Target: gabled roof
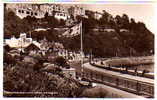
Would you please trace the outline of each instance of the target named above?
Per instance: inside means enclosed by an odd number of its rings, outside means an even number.
[[[32,43],[28,45],[24,50],[28,51],[31,50],[40,50],[40,48],[38,46],[33,43]]]

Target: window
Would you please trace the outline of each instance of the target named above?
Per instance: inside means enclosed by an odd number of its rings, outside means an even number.
[[[23,9],[22,12],[23,13],[24,13]]]
[[[37,13],[33,13],[35,14],[36,17],[37,15]]]
[[[55,10],[55,6],[53,6],[53,10]]]
[[[18,10],[19,13],[21,13],[21,10]]]
[[[29,10],[28,12],[27,10],[26,14],[30,14]]]

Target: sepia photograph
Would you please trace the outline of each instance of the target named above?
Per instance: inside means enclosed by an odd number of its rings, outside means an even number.
[[[155,77],[154,70],[154,42],[155,34],[154,21],[155,7],[151,4],[85,4],[65,3],[67,4],[59,3],[4,3],[4,28],[3,51],[3,98],[21,97],[58,98],[154,98],[154,81]]]

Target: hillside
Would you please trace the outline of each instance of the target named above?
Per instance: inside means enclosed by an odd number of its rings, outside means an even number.
[[[135,33],[126,33],[108,32],[98,32],[90,31],[89,33],[84,35],[84,50],[86,53],[91,52],[95,55],[99,57],[104,56],[102,57],[119,56],[139,56],[150,55],[153,54],[149,51],[154,50],[154,36],[150,34],[151,35],[143,36],[141,37],[143,38],[138,38]]]
[[[132,18],[130,18],[125,14],[122,16],[117,15],[116,17],[109,20],[108,19],[109,14],[112,17],[109,13],[105,12],[104,12],[102,17],[98,20],[93,17],[89,14],[87,18],[79,16],[77,16],[77,20],[78,22],[82,20],[83,28],[83,45],[85,54],[87,54],[91,53],[97,57],[102,57],[123,56],[141,56],[150,55],[154,54],[154,34],[149,31],[143,22],[137,22]],[[57,21],[53,16],[46,16],[45,14],[45,18],[41,19],[40,20],[29,16],[23,19],[18,18],[13,12],[6,10],[5,9],[4,18],[4,38],[10,38],[14,34],[17,38],[21,32],[25,32],[28,33],[33,30],[39,27],[44,28],[50,28],[50,29],[46,31],[32,32],[32,38],[37,40],[41,40],[45,37],[50,41],[55,41],[63,43],[64,47],[71,50],[76,51],[80,50],[80,35],[70,38],[59,37],[60,31],[55,30],[54,28],[57,27],[66,27],[65,23]],[[100,29],[113,29],[116,31],[112,32],[100,31]],[[119,31],[122,29],[127,30],[127,32],[123,32]],[[95,28],[99,30],[99,31],[92,30],[95,29]],[[54,22],[55,23],[50,23],[50,22]]]
[[[154,54],[154,34],[147,29],[146,25],[142,22],[136,22],[135,19],[131,18],[125,14],[124,14],[121,16],[117,15],[115,18],[110,14],[107,12],[105,10],[102,16],[99,20],[92,17],[92,14],[86,15],[89,17],[87,18],[78,17],[78,19],[81,19],[83,23],[83,27],[84,49],[85,53],[91,53],[98,57],[103,57],[122,56],[141,56],[150,55]],[[107,31],[108,30],[114,30],[113,32]],[[102,30],[106,30],[106,31],[102,31]]]

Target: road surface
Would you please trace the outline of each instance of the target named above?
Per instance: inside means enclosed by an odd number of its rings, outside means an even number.
[[[95,86],[104,88],[104,89],[108,90],[110,95],[112,96],[110,97],[116,98],[114,97],[119,98],[144,98],[144,97],[136,95],[136,94],[131,93],[124,91],[123,91],[119,89],[113,88],[109,86],[108,86],[101,84],[95,83],[94,82]]]

